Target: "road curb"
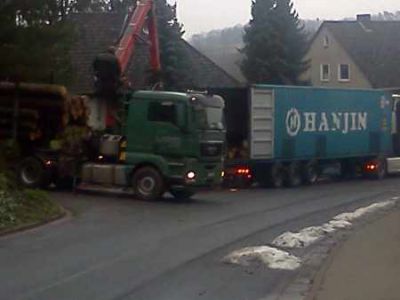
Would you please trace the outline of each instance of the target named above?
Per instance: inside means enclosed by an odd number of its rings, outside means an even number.
[[[327,272],[334,262],[337,255],[342,248],[345,244],[352,236],[351,234],[347,234],[345,238],[341,240],[339,244],[330,251],[329,255],[325,259],[320,269],[316,272],[312,283],[306,295],[302,300],[316,300],[318,293],[326,279]],[[392,214],[400,211],[400,203],[397,203],[392,210],[387,209],[378,214],[367,219],[356,227],[352,232],[364,230],[366,227],[371,226]]]
[[[323,259],[321,268],[317,271],[314,277],[310,283],[310,287],[307,293],[303,299],[304,300],[314,300],[316,295],[322,284],[325,280],[326,273],[327,271],[331,266],[337,254],[343,246],[350,236],[350,234],[349,233],[346,237],[331,249],[326,257]]]
[[[315,300],[317,293],[325,279],[326,272],[332,264],[337,254],[349,238],[357,231],[361,230],[367,226],[376,222],[397,210],[400,210],[400,202],[391,209],[385,209],[380,212],[370,216],[356,223],[353,228],[342,230],[326,238],[316,245],[305,255],[303,267],[281,291],[275,300]]]
[[[25,224],[17,227],[6,230],[0,231],[0,238],[8,237],[33,230],[39,229],[46,226],[59,223],[68,220],[72,217],[72,213],[68,210],[62,206],[58,204],[60,208],[61,212],[57,215],[47,220],[46,220],[36,223]]]
[[[324,268],[327,263],[327,261],[331,256],[334,251],[342,245],[348,236],[352,233],[353,229],[347,229],[330,237],[328,237],[319,244],[313,247],[311,251],[305,255],[304,263],[301,269],[297,275],[295,275],[293,281],[289,282],[277,298],[277,300],[309,300],[313,298],[308,298],[310,291],[315,284],[317,274]]]

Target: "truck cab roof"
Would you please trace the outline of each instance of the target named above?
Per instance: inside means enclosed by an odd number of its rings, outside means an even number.
[[[211,95],[200,93],[195,92],[191,93],[184,93],[164,91],[138,91],[134,93],[134,98],[141,98],[159,100],[168,100],[181,101],[186,102],[194,97],[194,98],[202,103],[207,106],[210,106],[224,108],[224,100],[219,96],[215,95]]]
[[[186,101],[189,99],[190,95],[185,93],[174,92],[164,91],[136,91],[133,96],[135,98],[141,98],[159,100],[167,100],[182,101]]]

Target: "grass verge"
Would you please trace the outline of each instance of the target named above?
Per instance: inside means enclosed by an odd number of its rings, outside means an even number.
[[[46,192],[39,190],[18,190],[12,186],[4,175],[0,174],[0,235],[12,231],[45,223],[56,219],[64,214],[63,209],[53,200],[49,198]]]

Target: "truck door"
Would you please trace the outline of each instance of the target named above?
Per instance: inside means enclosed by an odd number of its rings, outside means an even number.
[[[269,159],[273,158],[274,152],[274,144],[275,128],[274,121],[275,103],[273,90],[267,89],[261,89],[253,88],[251,91],[251,106],[250,113],[251,117],[250,124],[250,136],[251,142],[250,146],[252,159]]]
[[[160,155],[171,156],[179,155],[182,151],[182,134],[181,130],[178,126],[177,104],[172,101],[157,101],[149,104],[149,120],[152,124],[155,130],[154,143],[153,148],[155,153]]]

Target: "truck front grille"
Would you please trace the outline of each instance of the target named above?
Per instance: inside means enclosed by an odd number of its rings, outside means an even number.
[[[223,143],[202,143],[201,146],[201,155],[204,157],[213,157],[220,156],[222,155],[223,147]]]

